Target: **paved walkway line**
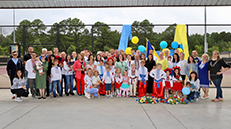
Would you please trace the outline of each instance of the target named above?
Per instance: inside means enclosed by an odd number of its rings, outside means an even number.
[[[147,112],[142,105],[143,104],[140,104],[142,108],[151,122],[155,128],[156,129],[157,129],[157,128],[154,123],[150,117]]]
[[[12,124],[18,120],[26,115],[40,106],[42,104],[40,104],[30,110],[19,117],[5,126],[1,129],[5,129]]]
[[[164,104],[160,104],[165,110],[169,112],[169,114],[171,114],[181,125],[187,129],[188,129],[178,118],[177,120],[177,116],[176,118],[165,106],[162,105]]]

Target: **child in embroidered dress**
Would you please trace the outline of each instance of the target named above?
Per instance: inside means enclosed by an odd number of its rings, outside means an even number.
[[[155,69],[150,72],[150,76],[153,78],[154,78],[153,88],[153,92],[152,96],[155,97],[159,98],[163,98],[163,84],[162,84],[166,75],[164,71],[160,68],[162,68],[162,66],[159,62],[156,67],[156,69]]]
[[[116,69],[115,78],[115,88],[117,93],[117,97],[121,97],[120,91],[119,91],[122,84],[123,79],[123,75],[121,73],[121,69],[119,68]]]
[[[163,85],[164,87],[164,97],[165,99],[169,98],[169,89],[170,91],[173,86],[173,83],[171,73],[172,70],[169,68],[168,68],[164,70],[166,74],[166,76],[165,76]]]
[[[182,79],[180,73],[180,69],[181,71],[180,67],[176,66],[172,68],[174,69],[173,84],[172,90],[173,92],[174,98],[180,98],[182,89]]]
[[[128,93],[130,89],[129,86],[129,79],[127,70],[124,70],[123,74],[124,74],[123,78],[123,82],[120,88],[120,95],[123,89],[123,97],[125,97],[125,93],[126,91],[126,95],[128,98]]]
[[[136,90],[138,79],[138,75],[139,77],[137,70],[134,68],[136,67],[134,61],[131,65],[131,68],[128,72],[129,79],[130,85],[130,97],[136,97]]]

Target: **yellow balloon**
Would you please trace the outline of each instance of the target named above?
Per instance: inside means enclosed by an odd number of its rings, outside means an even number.
[[[127,47],[125,51],[126,54],[131,54],[131,50],[132,48],[131,47]]]
[[[131,41],[133,44],[137,44],[139,42],[139,38],[137,36],[133,36],[135,37],[132,37]]]
[[[169,51],[169,55],[170,54],[170,50],[167,48],[166,48],[162,50],[162,53],[165,55],[164,51],[167,50]]]
[[[155,51],[155,48],[152,44],[152,46]]]
[[[180,53],[184,51],[180,48],[177,48],[179,52]]]

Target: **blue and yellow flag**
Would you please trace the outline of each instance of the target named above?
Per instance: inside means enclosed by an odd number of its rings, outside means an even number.
[[[150,43],[148,39],[146,39],[147,41],[146,48],[146,52],[147,52],[146,56],[147,58],[149,54],[149,50],[153,50],[153,55],[159,59],[159,57],[157,53],[153,47]]]

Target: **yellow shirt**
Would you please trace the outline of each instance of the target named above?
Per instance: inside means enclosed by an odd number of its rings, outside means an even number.
[[[162,64],[162,70],[166,69],[167,67],[168,69],[168,62],[166,58],[165,58],[162,60],[158,59],[156,63],[157,65],[158,63]]]

